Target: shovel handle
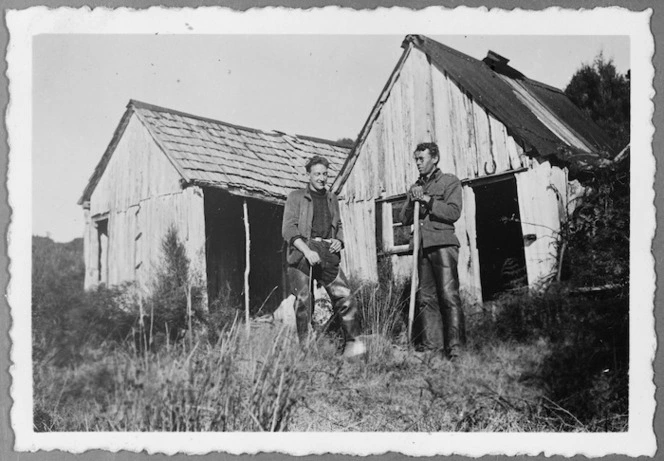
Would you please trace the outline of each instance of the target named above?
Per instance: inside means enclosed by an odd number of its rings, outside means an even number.
[[[414,227],[413,236],[413,259],[412,264],[411,287],[408,320],[408,339],[409,345],[412,345],[413,337],[412,333],[414,320],[415,304],[418,281],[418,258],[420,238],[419,239],[420,229],[419,217],[420,207],[419,202],[415,202],[413,217],[413,223]]]

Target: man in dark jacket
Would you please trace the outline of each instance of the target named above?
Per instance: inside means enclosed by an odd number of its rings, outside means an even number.
[[[340,266],[340,252],[343,247],[343,232],[337,196],[326,190],[329,161],[325,158],[318,155],[309,160],[305,167],[309,177],[308,187],[290,193],[285,206],[282,229],[282,234],[287,246],[287,273],[290,290],[295,297],[296,326],[300,343],[306,341],[311,320],[313,304],[310,275],[315,279],[320,281],[330,297],[335,315],[339,315],[345,339],[344,357],[354,357],[365,353],[367,347],[356,337],[361,333],[356,303]]]
[[[405,224],[413,223],[413,210],[416,203],[420,208],[420,239],[419,264],[418,270],[419,280],[418,318],[421,328],[421,344],[423,348],[445,354],[452,359],[456,358],[465,342],[465,322],[459,294],[459,286],[457,265],[458,261],[459,242],[454,232],[454,223],[460,218],[462,207],[462,187],[458,178],[451,174],[444,174],[437,166],[439,159],[439,151],[436,143],[423,143],[418,145],[414,153],[414,159],[420,175],[418,180],[408,191],[406,204],[402,209],[400,219]]]

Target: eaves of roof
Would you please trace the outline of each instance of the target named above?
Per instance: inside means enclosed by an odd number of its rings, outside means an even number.
[[[348,148],[332,141],[306,136],[296,136],[274,131],[268,132],[223,122],[137,101],[131,100],[101,160],[97,166],[79,202],[80,205],[89,200],[132,116],[136,116],[156,144],[179,174],[183,185],[187,184],[226,189],[231,194],[279,203],[283,203],[291,190],[305,186],[307,179],[304,170],[305,163],[313,155],[325,155],[330,162],[330,171],[334,177],[339,171],[348,153]]]
[[[117,145],[124,133],[134,112],[130,102],[127,107],[118,125],[115,130],[111,139],[101,158],[91,176],[82,194],[77,203],[79,205],[84,205],[90,198],[95,188],[104,172]]]

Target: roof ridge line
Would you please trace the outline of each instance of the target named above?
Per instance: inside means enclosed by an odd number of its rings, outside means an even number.
[[[425,35],[410,35],[407,37],[422,37],[430,41],[435,43],[439,46],[445,48],[449,52],[463,58],[466,58],[472,61],[486,65],[483,60],[476,58],[451,47],[428,37]],[[523,80],[536,85],[540,86],[544,88],[564,94],[563,90],[554,86],[545,83],[531,78],[525,75],[521,71],[511,66],[510,67],[523,75],[524,75]],[[489,68],[492,72],[499,73],[494,70]],[[413,43],[417,46],[417,42]]]
[[[276,136],[273,131],[266,131],[254,128],[234,124],[220,120],[201,116],[190,113],[177,110],[140,101],[131,98],[127,107],[133,106],[138,109],[145,109],[160,112],[165,112],[202,121],[219,124],[242,130],[244,130],[256,133],[260,133],[272,136]]]
[[[220,120],[202,116],[148,103],[131,98],[126,108],[134,107],[132,108],[151,110],[159,112],[165,112],[202,121],[219,124],[240,130],[245,130],[254,133],[258,133],[279,138],[284,135],[296,138],[300,138],[323,143],[340,147],[345,147],[331,140],[311,136],[285,133],[277,130],[273,130],[267,131],[255,128],[234,124]]]
[[[414,46],[416,46],[421,49],[421,45],[413,38],[415,37],[420,38],[420,37],[434,43],[438,46],[445,48],[449,52],[463,58],[479,63],[486,65],[483,61],[460,51],[442,43],[432,39],[428,36],[419,34],[409,35],[405,39],[412,41]]]

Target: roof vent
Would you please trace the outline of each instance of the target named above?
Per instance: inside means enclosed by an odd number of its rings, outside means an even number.
[[[493,51],[489,50],[487,56],[483,59],[483,63],[484,62],[492,68],[502,68],[506,66],[509,61],[510,60],[506,58]]]
[[[495,72],[499,73],[513,79],[522,79],[525,77],[518,71],[507,64],[511,61],[504,57],[493,51],[489,50],[487,56],[482,60],[486,65]]]

